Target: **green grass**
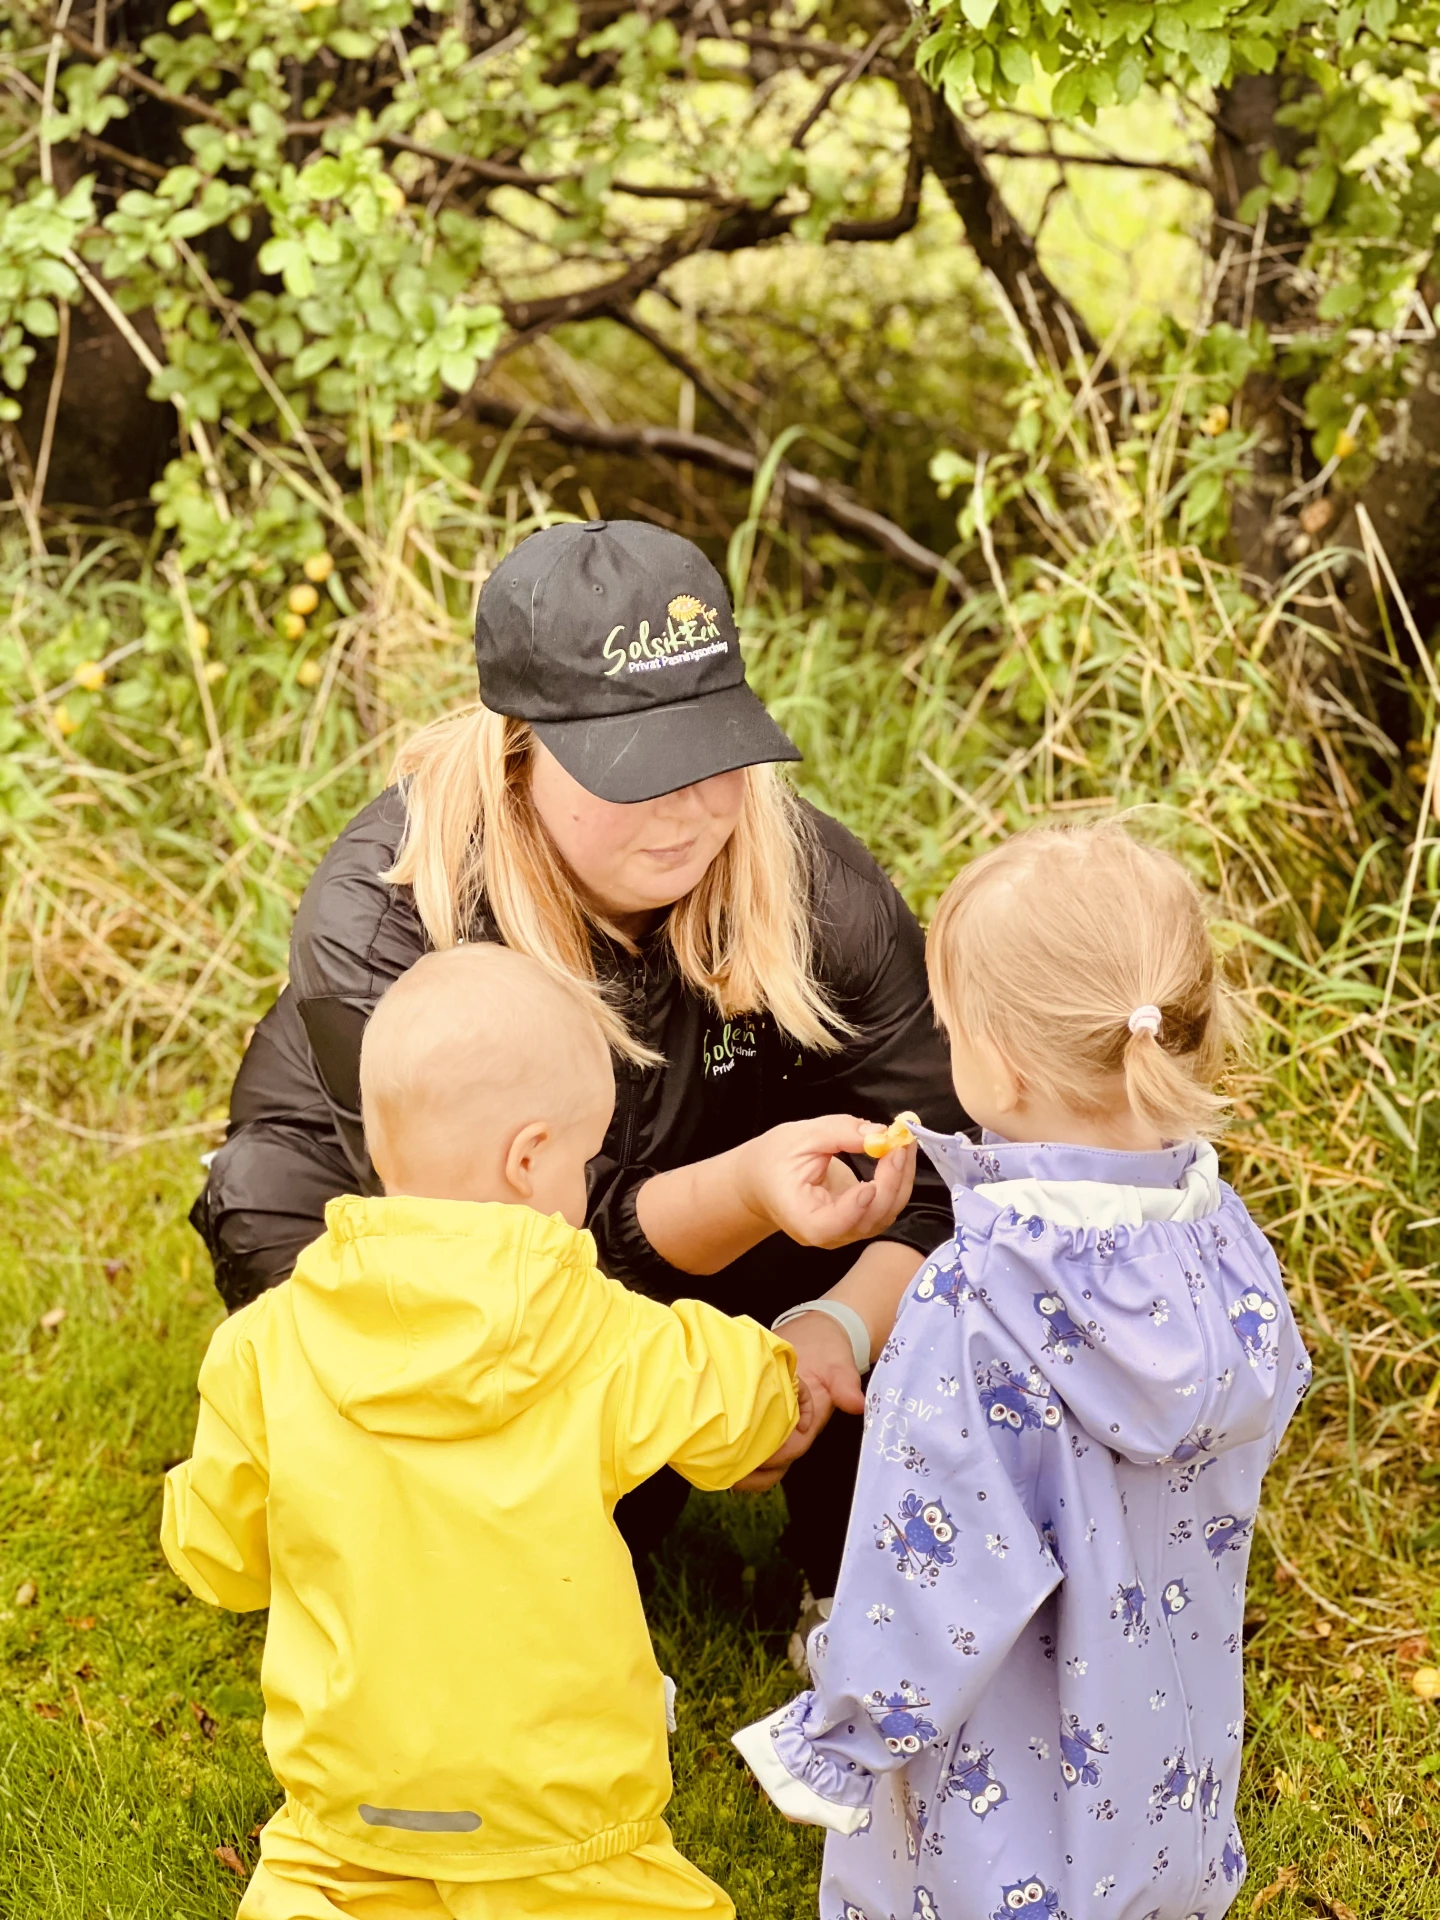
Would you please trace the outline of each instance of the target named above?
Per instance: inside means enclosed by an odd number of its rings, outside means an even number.
[[[278,1802],[258,1736],[260,1620],[220,1614],[195,1601],[166,1570],[157,1543],[162,1470],[189,1447],[197,1363],[219,1314],[182,1213],[199,1175],[191,1147],[172,1142],[124,1154],[30,1126],[14,1129],[0,1160],[0,1332],[5,1352],[0,1447],[0,1906],[8,1920],[227,1920],[240,1882],[215,1856],[227,1845],[253,1864],[256,1829]],[[1401,1643],[1437,1626],[1432,1557],[1395,1579],[1400,1538],[1417,1514],[1404,1500],[1398,1518],[1376,1466],[1370,1589],[1328,1586],[1348,1613],[1379,1601],[1385,1611],[1317,1639],[1316,1624],[1332,1617],[1277,1571],[1269,1543],[1257,1549],[1249,1651],[1251,1737],[1241,1811],[1258,1890],[1298,1867],[1294,1886],[1266,1908],[1274,1920],[1328,1911],[1409,1920],[1440,1913],[1440,1769],[1440,1725],[1405,1685],[1418,1649]],[[794,1681],[782,1660],[796,1577],[777,1556],[778,1501],[696,1497],[662,1567],[650,1612],[662,1663],[680,1682],[673,1827],[681,1846],[733,1893],[744,1920],[790,1920],[813,1911],[820,1836],[785,1824],[760,1797],[727,1740],[733,1728],[789,1697]],[[1268,1509],[1312,1582],[1328,1583],[1338,1535],[1354,1520],[1352,1494],[1316,1465],[1344,1428],[1345,1374],[1334,1346],[1272,1481]],[[1377,1439],[1362,1410],[1355,1438],[1368,1457]],[[14,1604],[26,1582],[37,1590],[32,1605]],[[50,1330],[41,1321],[58,1306],[66,1316]]]

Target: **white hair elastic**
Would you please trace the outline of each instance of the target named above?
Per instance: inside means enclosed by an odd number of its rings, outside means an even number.
[[[1153,1004],[1144,1004],[1133,1010],[1127,1021],[1129,1031],[1133,1034],[1145,1032],[1157,1037],[1162,1024],[1161,1010]]]

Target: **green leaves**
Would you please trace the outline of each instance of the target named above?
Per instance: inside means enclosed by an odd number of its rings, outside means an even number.
[[[23,386],[35,353],[26,338],[52,338],[59,330],[56,302],[79,299],[80,283],[65,258],[94,217],[93,178],[88,175],[60,198],[53,187],[38,186],[28,199],[0,205],[0,379],[14,393]],[[0,419],[18,418],[18,405],[0,395]]]

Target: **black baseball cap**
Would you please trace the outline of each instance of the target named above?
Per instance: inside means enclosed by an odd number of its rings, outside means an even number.
[[[492,711],[523,718],[571,776],[596,796],[616,803],[648,800],[727,771],[761,763],[799,760],[802,756],[747,685],[734,617],[722,579],[698,546],[649,522],[595,520],[551,526],[527,537],[504,559],[483,585],[477,608],[475,642],[482,701]]]

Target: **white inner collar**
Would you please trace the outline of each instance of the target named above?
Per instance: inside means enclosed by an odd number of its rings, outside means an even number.
[[[977,1184],[972,1190],[1000,1208],[1012,1207],[1023,1217],[1037,1216],[1053,1224],[1081,1229],[1120,1226],[1136,1227],[1150,1221],[1189,1222],[1206,1217],[1219,1209],[1220,1193],[1218,1157],[1212,1144],[1201,1142],[1178,1187],[1145,1187],[1098,1181],[1025,1178]]]

